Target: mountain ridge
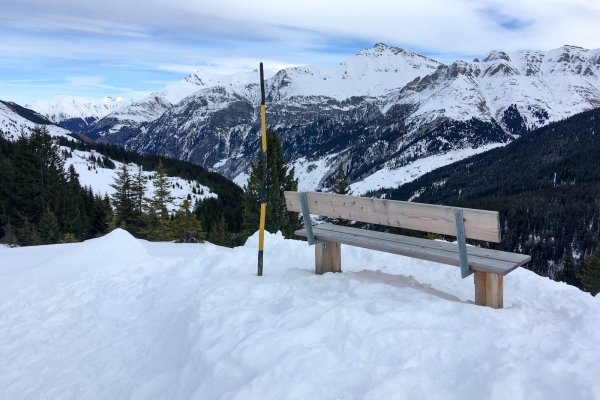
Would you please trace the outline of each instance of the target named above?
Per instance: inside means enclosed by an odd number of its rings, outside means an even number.
[[[297,171],[301,187],[312,189],[326,189],[330,178],[339,163],[343,163],[351,181],[357,182],[382,169],[393,171],[417,160],[432,157],[442,160],[448,152],[476,153],[497,144],[506,144],[530,130],[583,111],[600,106],[600,49],[588,50],[573,46],[566,46],[546,52],[526,50],[510,53],[494,50],[471,62],[459,61],[446,65],[404,49],[378,44],[332,67],[308,66],[285,68],[266,81],[268,127],[280,131],[284,148]],[[176,104],[167,101],[165,93],[152,95],[130,107],[134,112],[117,111],[94,123],[82,132],[94,139],[122,145],[143,152],[154,152],[191,161],[221,173],[241,183],[258,148],[257,138],[260,134],[258,73],[252,81],[251,72],[240,85],[224,78],[189,94]],[[200,86],[187,86],[190,91]]]

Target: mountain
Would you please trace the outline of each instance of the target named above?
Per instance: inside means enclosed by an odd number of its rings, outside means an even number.
[[[83,130],[89,138],[96,139],[107,136],[119,136],[126,132],[137,129],[141,125],[155,120],[181,100],[195,92],[200,90],[217,86],[230,87],[242,87],[256,80],[257,72],[241,72],[230,75],[220,75],[200,70],[180,81],[170,84],[142,99],[129,102],[105,117]]]
[[[107,97],[100,100],[87,100],[80,97],[73,96],[59,95],[47,100],[38,100],[25,106],[43,115],[53,122],[70,131],[80,131],[86,129],[89,125],[129,103],[120,97],[113,98]]]
[[[332,67],[308,66],[283,69],[266,81],[267,99],[267,125],[280,133],[284,148],[300,179],[300,189],[327,188],[337,166],[342,163],[355,188],[361,192],[407,182],[438,166],[506,144],[528,131],[600,105],[600,51],[567,46],[547,52],[523,51],[512,53],[493,51],[471,62],[459,61],[446,65],[404,49],[378,44]],[[92,124],[84,133],[97,140],[118,144],[142,152],[155,153],[188,160],[221,173],[243,185],[250,163],[258,150],[260,131],[258,73],[215,78],[211,81],[195,74],[139,102],[135,102]]]
[[[44,116],[30,109],[21,106],[15,103],[0,100],[0,136],[10,140],[16,139],[21,132],[26,133],[36,125],[46,125],[49,131],[52,136],[66,136],[71,133],[67,130],[58,126]]]
[[[569,259],[573,260],[577,268],[581,268],[584,256],[589,256],[600,244],[600,109],[594,109],[545,126],[522,136],[503,148],[498,148],[443,167],[422,176],[393,190],[378,190],[370,195],[389,199],[459,206],[500,211],[502,240],[497,249],[514,252],[523,252],[532,256],[529,268],[542,275],[567,280],[570,284],[578,285],[578,271],[564,271]]]

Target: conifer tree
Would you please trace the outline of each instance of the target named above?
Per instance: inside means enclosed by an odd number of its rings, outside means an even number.
[[[203,243],[207,235],[202,231],[202,227],[200,221],[198,221],[195,214],[191,210],[191,205],[188,200],[184,200],[180,206],[179,210],[177,210],[175,218],[171,221],[172,229],[178,243]]]
[[[143,174],[143,170],[141,166],[140,166],[136,175],[133,179],[132,184],[132,189],[133,195],[135,202],[134,209],[135,213],[139,216],[143,211],[143,204],[145,196],[146,185],[148,178]]]
[[[583,273],[581,278],[581,282],[584,289],[588,291],[594,296],[600,292],[600,245],[585,261]]]
[[[333,193],[343,195],[347,195],[351,194],[351,190],[346,178],[343,167],[341,162],[338,167],[336,175],[335,174],[332,190]],[[322,220],[327,223],[344,226],[350,226],[352,225],[351,221],[339,218],[323,217],[322,216]]]
[[[48,209],[46,209],[39,222],[37,227],[37,231],[39,238],[41,244],[50,244],[57,243],[62,235],[58,221],[53,213]]]
[[[279,137],[276,131],[270,130],[267,134],[267,157],[268,177],[266,185],[267,209],[265,224],[265,229],[272,233],[282,231],[283,235],[288,238],[294,236],[294,231],[301,227],[301,221],[297,213],[288,212],[285,204],[284,191],[297,191],[298,185],[298,179],[294,177],[294,168],[289,169],[286,165],[286,160]],[[245,190],[243,205],[244,227],[249,233],[258,230],[260,217],[260,198],[264,157],[262,150],[259,150],[255,161],[251,166],[251,172]]]
[[[209,236],[209,242],[217,245],[230,247],[231,245],[232,234],[229,232],[223,213],[221,216],[217,224],[213,228]]]
[[[332,192],[336,194],[345,195],[351,194],[351,190],[346,178],[343,167],[341,162],[338,167],[336,175],[334,178],[334,182],[332,188]]]
[[[59,242],[60,243],[72,243],[77,242],[77,238],[71,233],[67,233],[63,235]]]
[[[36,224],[47,208],[55,212],[60,203],[61,187],[66,181],[62,158],[54,145],[46,127],[42,126],[32,129],[28,138],[23,134],[18,138],[15,144],[13,165],[18,166],[14,171],[13,187],[11,191],[10,213],[14,217],[10,219],[20,226],[24,225],[25,218],[29,224]]]
[[[125,228],[129,226],[135,225],[135,195],[133,191],[133,181],[126,164],[122,163],[120,170],[116,174],[114,183],[110,185],[115,191],[111,198],[115,214],[115,222],[117,227]]]
[[[144,226],[141,231],[149,240],[160,241],[176,240],[175,234],[173,232],[167,205],[173,202],[175,198],[171,195],[170,188],[170,184],[163,164],[161,159],[156,169],[153,184],[155,188],[153,197],[145,199],[144,207],[146,210],[144,217]]]
[[[29,246],[38,245],[42,244],[38,234],[35,226],[26,219],[23,225],[19,230],[17,236],[18,244],[22,246]]]
[[[59,220],[61,227],[61,234],[70,233],[79,238],[83,238],[88,237],[89,229],[89,215],[94,212],[93,205],[88,203],[93,197],[93,192],[91,188],[85,189],[81,187],[78,176],[72,164],[67,172],[67,184],[61,196],[59,207],[54,213]]]

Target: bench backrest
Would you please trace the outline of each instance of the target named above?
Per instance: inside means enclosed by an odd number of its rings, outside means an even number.
[[[456,235],[456,225],[454,210],[462,210],[466,237],[473,239],[499,243],[501,239],[500,235],[499,212],[435,205],[362,197],[312,192],[306,192],[307,200],[310,214],[402,228],[448,235]],[[287,210],[297,212],[302,212],[301,205],[298,192],[285,191]]]

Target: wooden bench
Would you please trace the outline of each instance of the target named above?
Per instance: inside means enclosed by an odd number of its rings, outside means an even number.
[[[474,273],[475,304],[497,308],[503,308],[503,276],[532,259],[527,255],[493,250],[466,245],[466,238],[498,243],[500,239],[499,213],[490,211],[341,195],[312,192],[284,192],[288,211],[303,213],[305,228],[294,233],[307,237],[310,245],[315,244],[315,273],[341,272],[341,243],[460,267],[463,279]],[[457,236],[457,244],[404,236],[330,224],[311,225],[310,214],[440,234]]]

